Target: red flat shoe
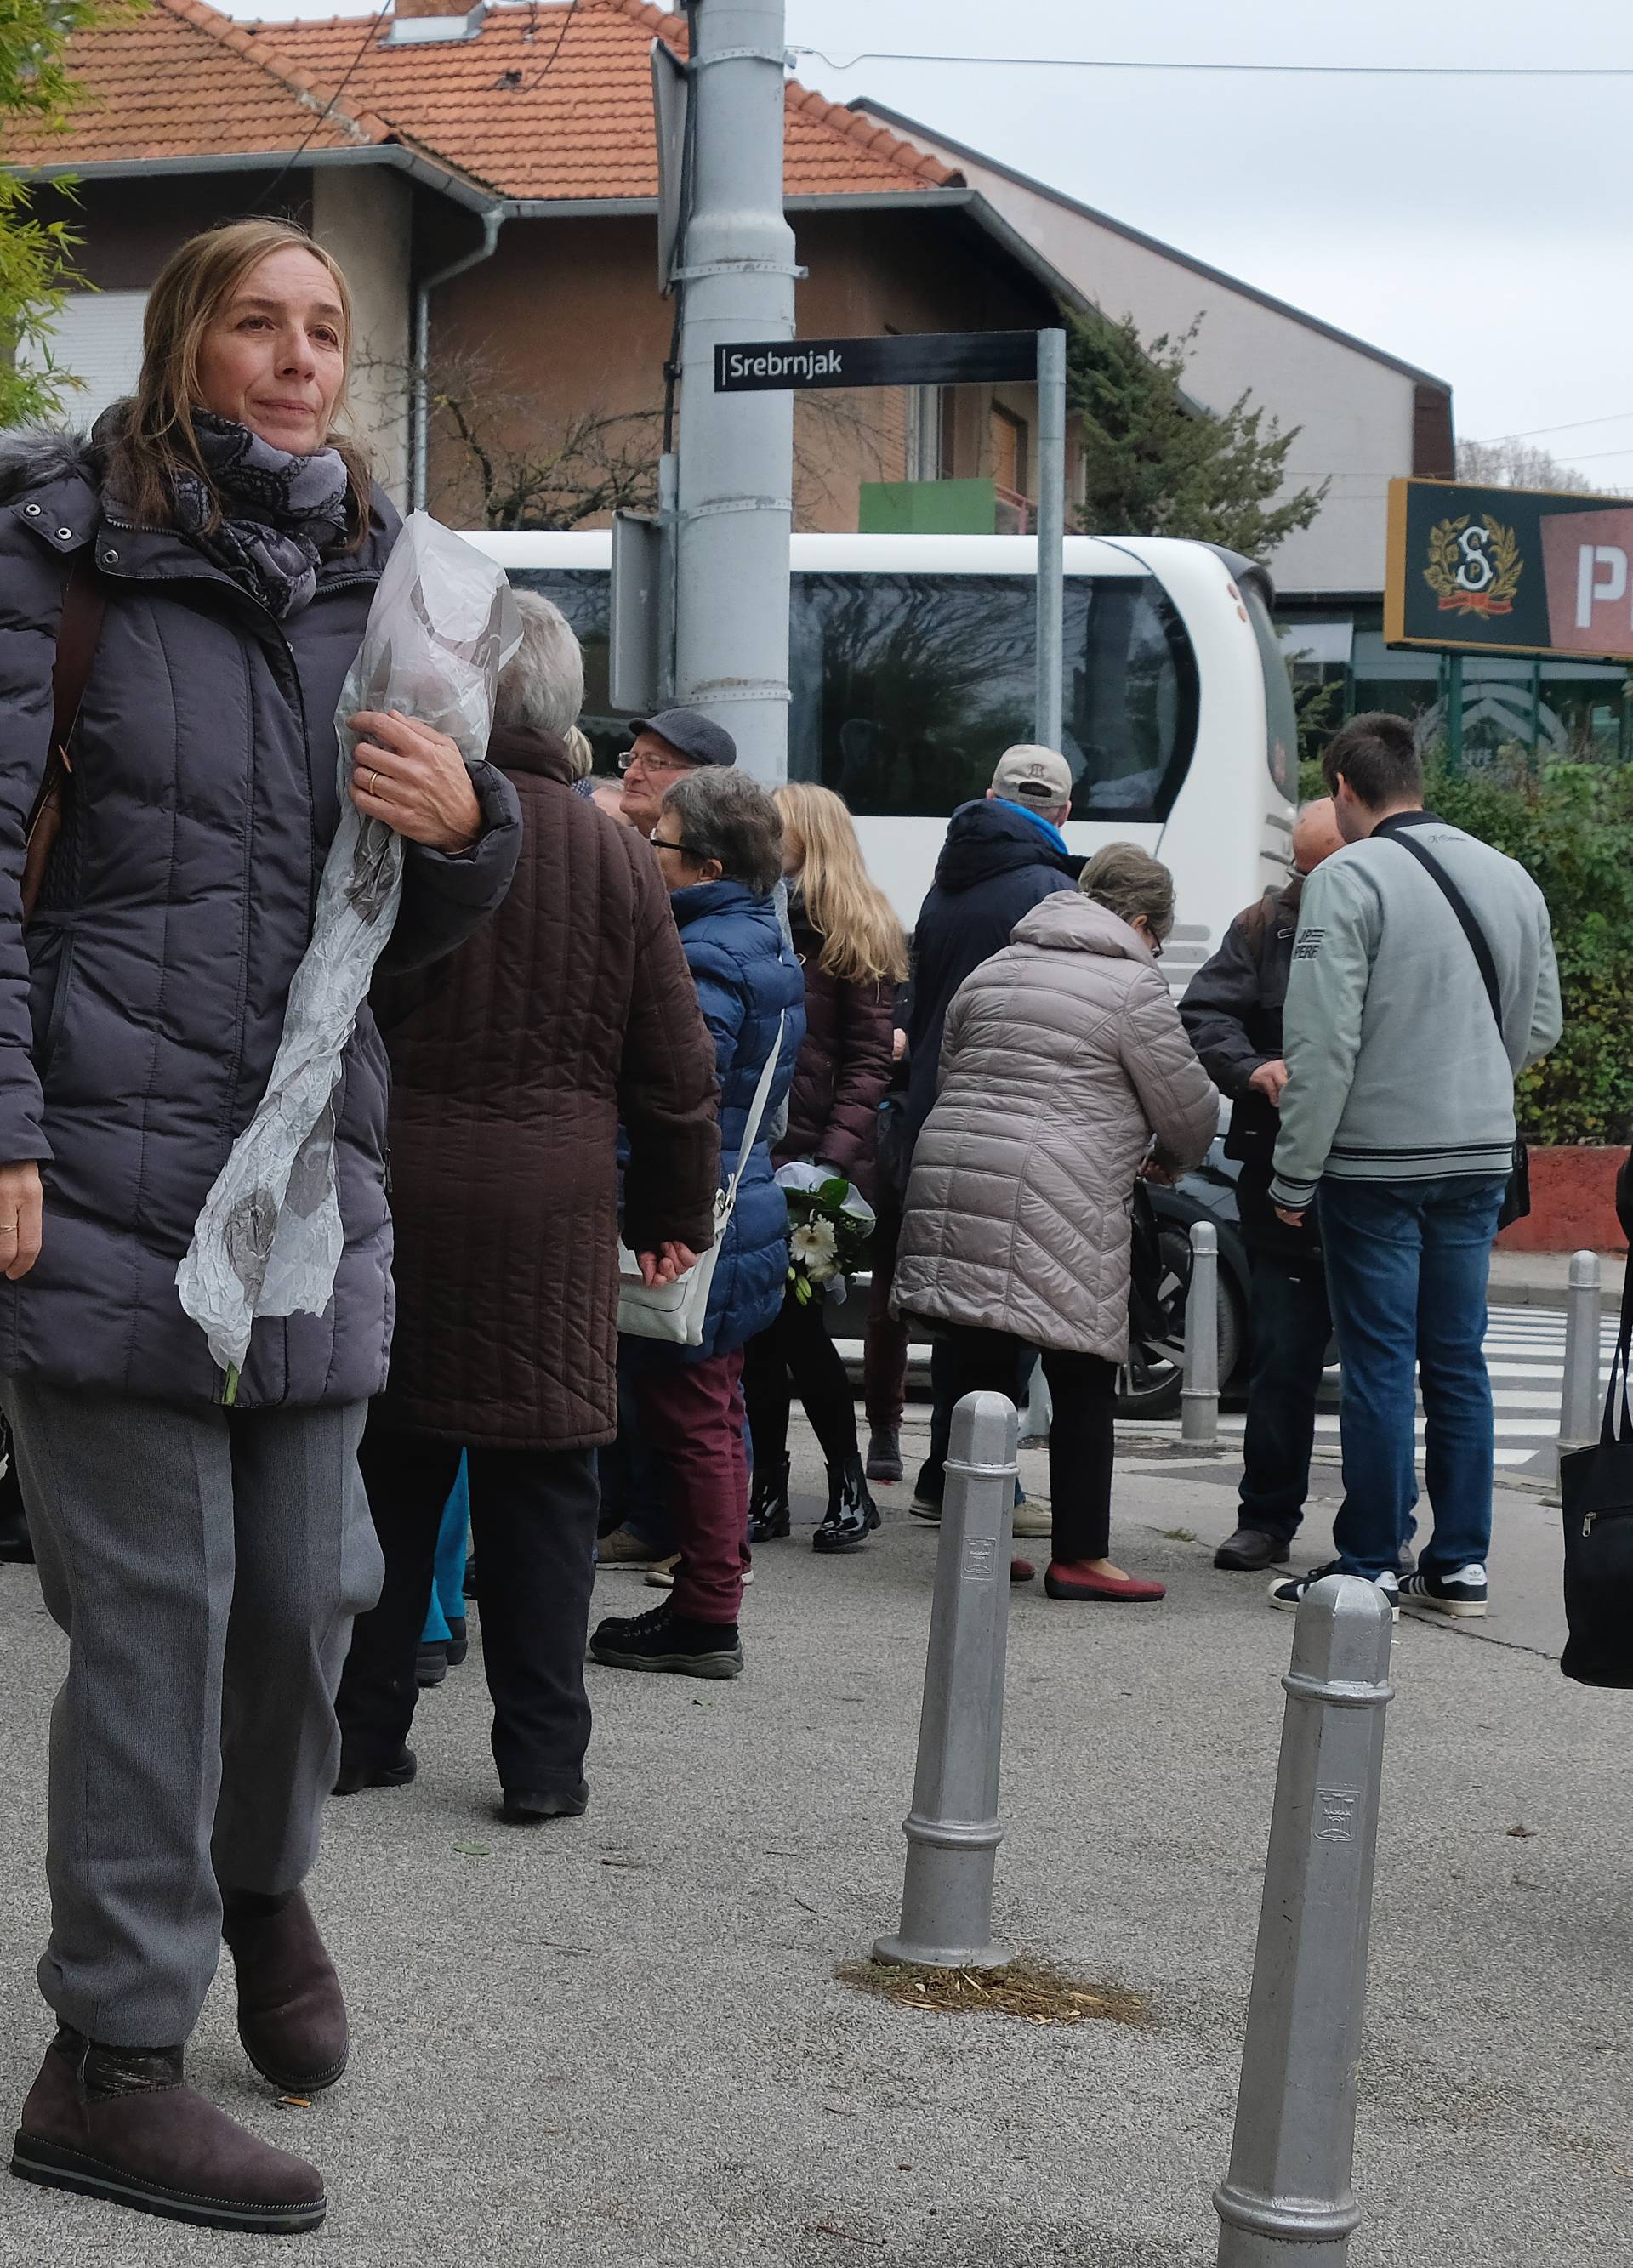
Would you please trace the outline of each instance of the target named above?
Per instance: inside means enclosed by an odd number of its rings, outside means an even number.
[[[1010,1560],[1009,1580],[1012,1585],[1027,1583],[1034,1580],[1036,1572],[1033,1563],[1023,1558],[1015,1557]]]
[[[1165,1585],[1133,1577],[1111,1578],[1074,1563],[1051,1562],[1046,1574],[1046,1592],[1050,1598],[1063,1601],[1119,1602],[1154,1602],[1165,1597]]]

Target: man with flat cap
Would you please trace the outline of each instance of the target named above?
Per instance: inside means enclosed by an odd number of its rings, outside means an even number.
[[[736,761],[736,746],[731,733],[697,711],[676,707],[648,719],[632,719],[631,748],[618,760],[623,779],[621,818],[646,837],[656,824],[662,797],[671,784],[688,771],[707,766],[733,767]]]

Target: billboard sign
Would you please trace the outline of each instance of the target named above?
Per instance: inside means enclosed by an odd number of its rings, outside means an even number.
[[[1388,644],[1496,654],[1578,656],[1633,662],[1633,500],[1399,478],[1390,482],[1385,633]]]

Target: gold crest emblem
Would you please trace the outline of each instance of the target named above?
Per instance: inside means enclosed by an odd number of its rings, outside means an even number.
[[[1511,614],[1523,567],[1515,531],[1488,513],[1474,520],[1467,514],[1438,521],[1430,534],[1424,578],[1437,598],[1439,610],[1489,616]]]

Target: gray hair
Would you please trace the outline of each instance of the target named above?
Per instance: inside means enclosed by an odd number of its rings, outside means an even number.
[[[1080,892],[1129,924],[1138,916],[1143,916],[1158,941],[1165,939],[1173,926],[1175,900],[1171,870],[1136,844],[1118,842],[1105,846],[1089,860],[1079,877]]]
[[[699,766],[675,781],[662,798],[661,809],[674,813],[692,858],[718,860],[724,879],[742,881],[757,897],[769,897],[780,876],[782,865],[782,817],[768,791],[744,772],[719,766]]]
[[[565,739],[573,727],[584,701],[584,663],[580,644],[561,610],[550,600],[522,589],[514,593],[521,619],[522,636],[520,648],[500,676],[496,700],[495,724],[531,727]]]

